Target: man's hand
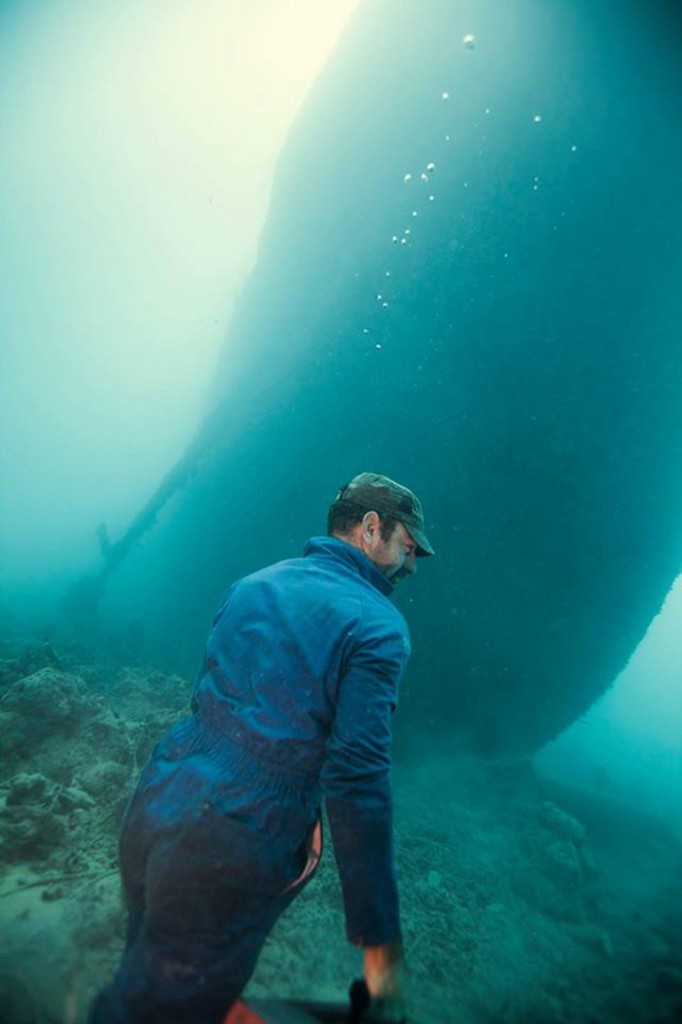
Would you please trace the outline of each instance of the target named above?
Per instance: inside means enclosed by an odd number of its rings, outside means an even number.
[[[373,1020],[392,1022],[405,1021],[404,966],[402,943],[399,937],[380,946],[366,948],[364,954],[364,976],[372,1001],[370,1011]]]

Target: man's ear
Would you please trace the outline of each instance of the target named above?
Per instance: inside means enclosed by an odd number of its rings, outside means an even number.
[[[376,534],[378,530],[380,522],[380,517],[376,511],[368,511],[363,517],[362,524],[363,534],[368,541],[372,539]]]

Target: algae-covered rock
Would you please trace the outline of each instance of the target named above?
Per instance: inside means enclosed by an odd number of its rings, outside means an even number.
[[[20,763],[30,761],[45,741],[59,739],[60,743],[77,737],[84,722],[95,715],[100,707],[99,701],[90,694],[86,685],[78,676],[62,673],[50,668],[45,668],[14,683],[0,699],[0,725],[2,770],[5,775],[15,770]]]
[[[48,725],[59,723],[62,727],[78,718],[84,708],[93,703],[93,699],[89,693],[86,685],[78,676],[64,673],[51,668],[44,668],[15,682],[1,698],[0,708],[4,714],[8,712],[28,716],[35,716],[35,726],[44,728]]]
[[[555,804],[549,801],[544,801],[540,808],[539,817],[543,825],[566,841],[580,847],[585,839],[585,828],[579,821],[562,810]]]
[[[0,729],[2,759],[0,778],[8,778],[30,767],[63,786],[70,786],[76,773],[84,765],[96,763],[103,757],[126,766],[130,772],[136,765],[135,752],[131,730],[125,719],[107,706],[103,697],[92,692],[92,688],[79,676],[46,668],[14,683],[0,699]]]
[[[582,865],[575,847],[572,843],[567,841],[558,840],[550,843],[544,848],[544,870],[555,875],[561,880],[581,879],[582,874]]]
[[[78,774],[78,782],[87,793],[101,803],[117,799],[124,788],[129,784],[131,776],[130,771],[120,764],[113,761],[95,761],[81,769]]]
[[[51,800],[55,787],[42,775],[36,772],[26,772],[15,776],[9,784],[6,797],[6,806],[10,807],[30,803],[45,803]]]
[[[4,812],[0,821],[0,860],[10,863],[21,861],[46,861],[65,838],[67,827],[66,815],[59,805],[60,788],[39,772],[17,774],[6,786],[4,798]]]

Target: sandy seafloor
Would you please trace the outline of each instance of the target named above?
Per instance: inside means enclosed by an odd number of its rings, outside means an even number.
[[[412,1015],[419,1024],[517,1024],[673,1022],[682,1019],[682,863],[680,842],[666,826],[610,793],[561,788],[537,777],[529,760],[482,761],[433,751],[395,768],[396,831]],[[97,664],[86,651],[52,637],[49,644],[12,627],[0,645],[0,865],[0,1024],[41,1024],[83,1021],[89,1000],[113,973],[122,946],[123,918],[116,862],[116,837],[122,811],[147,754],[168,725],[187,713],[190,681],[149,667]],[[346,943],[339,884],[329,846],[316,877],[278,924],[266,946],[248,991],[253,995],[342,999],[361,966],[360,953]]]

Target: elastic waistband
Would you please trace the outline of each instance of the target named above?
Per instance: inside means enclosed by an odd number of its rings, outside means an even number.
[[[260,736],[247,728],[238,720],[229,716],[223,706],[218,720],[215,715],[207,714],[207,708],[203,705],[199,713],[177,725],[170,737],[173,750],[164,750],[163,755],[181,759],[195,755],[203,757],[219,769],[233,769],[245,782],[254,781],[265,783],[277,791],[286,791],[300,797],[319,799],[319,770],[300,762],[301,752],[296,750],[293,741],[273,740]]]

